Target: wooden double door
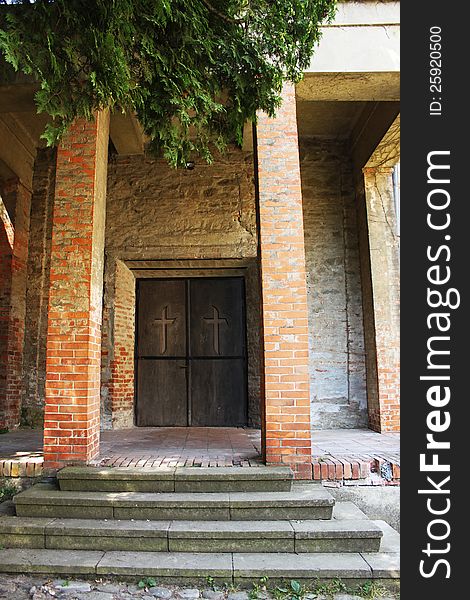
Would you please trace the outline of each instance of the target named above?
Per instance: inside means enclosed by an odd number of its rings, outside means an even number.
[[[247,381],[245,303],[244,280],[239,277],[203,278],[140,280],[138,285],[137,308],[137,335],[136,360],[137,378],[136,422],[138,426],[239,426],[247,424]]]

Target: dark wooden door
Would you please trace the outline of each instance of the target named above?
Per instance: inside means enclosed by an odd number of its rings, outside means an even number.
[[[247,419],[246,344],[244,298],[244,283],[242,278],[203,278],[197,279],[143,280],[139,281],[137,332],[137,401],[136,406],[137,426],[233,426],[246,425]]]

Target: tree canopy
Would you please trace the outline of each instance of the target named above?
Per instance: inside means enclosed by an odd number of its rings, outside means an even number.
[[[33,76],[41,85],[35,98],[38,111],[53,117],[44,134],[49,144],[55,144],[76,117],[92,118],[94,111],[106,108],[135,112],[150,140],[151,148],[162,152],[172,165],[181,165],[194,150],[210,162],[212,148],[223,149],[229,141],[241,143],[244,121],[255,120],[256,111],[261,110],[273,116],[280,103],[280,91],[285,80],[298,81],[309,63],[320,34],[320,24],[333,19],[336,0],[11,0],[0,0],[0,4],[14,4],[0,8],[0,52],[15,69]]]

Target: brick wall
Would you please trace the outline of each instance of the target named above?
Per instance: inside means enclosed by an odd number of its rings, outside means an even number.
[[[55,197],[53,210],[46,365],[46,400],[44,422],[44,454],[46,466],[53,468],[62,464],[88,461],[97,454],[99,443],[101,331],[107,162],[107,153],[109,130],[109,113],[99,113],[93,122],[77,120],[62,141],[57,152]]]
[[[33,177],[33,192],[31,204],[30,238],[28,259],[27,294],[26,298],[27,306],[25,325],[25,340],[23,374],[23,404],[22,417],[25,424],[29,426],[36,426],[42,423],[45,397],[45,383],[47,316],[49,295],[49,278],[52,220],[52,213],[55,190],[56,149],[39,149],[35,161]]]
[[[344,142],[314,138],[303,138],[300,144],[301,169],[309,317],[310,375],[313,429],[367,427],[367,401],[361,284],[354,184],[350,159]]]
[[[263,435],[267,463],[289,464],[295,469],[298,477],[311,478],[311,445],[308,358],[308,319],[301,186],[294,86],[288,84],[283,91],[283,102],[276,119],[270,119],[264,114],[260,114],[257,127],[259,194],[259,228],[260,234],[264,373],[263,383],[265,424]]]
[[[26,302],[26,293],[29,223],[31,193],[19,180],[11,180],[2,184],[0,191],[0,428],[13,428],[19,425],[21,414],[23,349]]]

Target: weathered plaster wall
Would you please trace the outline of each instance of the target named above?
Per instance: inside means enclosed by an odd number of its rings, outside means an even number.
[[[351,166],[344,143],[312,138],[301,140],[300,146],[309,314],[310,376],[312,407],[312,429],[367,426],[367,404],[361,284],[354,189]]]
[[[178,268],[189,268],[189,261],[199,260],[197,266],[201,268],[201,259],[208,261],[208,266],[214,268],[218,263],[210,262],[219,259],[250,259],[256,264],[257,245],[253,155],[236,150],[232,150],[210,165],[197,161],[194,170],[176,170],[169,168],[165,162],[145,156],[116,156],[109,162],[106,228],[106,252],[103,348],[102,353],[102,423],[104,427],[129,427],[133,424],[132,395],[129,374],[134,368],[129,324],[134,325],[131,314],[131,280],[127,277],[115,278],[130,263],[135,270],[145,260],[146,276],[152,276],[149,268],[155,269],[155,276],[159,276],[154,261],[164,262],[169,269],[178,259]],[[250,425],[259,425],[259,294],[256,267],[246,269],[247,291],[248,371]]]

